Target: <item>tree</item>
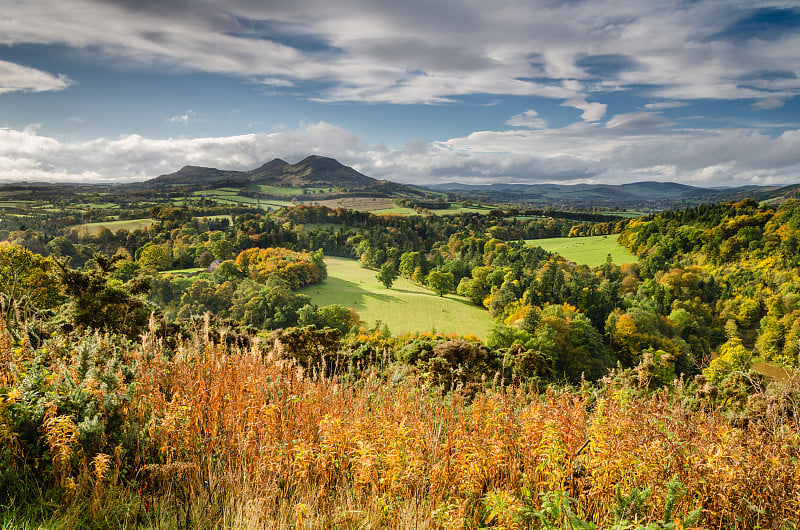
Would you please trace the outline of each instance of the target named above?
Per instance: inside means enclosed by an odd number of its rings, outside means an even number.
[[[203,251],[199,256],[197,260],[198,266],[203,267],[208,267],[214,260],[214,255],[208,251]]]
[[[377,273],[377,278],[387,289],[392,287],[393,282],[398,278],[398,272],[396,268],[393,263],[385,263],[381,268],[378,274]]]
[[[223,281],[232,281],[243,276],[242,272],[239,269],[234,261],[230,260],[224,260],[214,271],[214,276]]]
[[[440,296],[452,292],[454,288],[454,277],[452,273],[448,272],[443,272],[436,270],[430,272],[427,278],[428,286]]]
[[[329,305],[321,307],[316,310],[316,324],[321,327],[326,327],[336,329],[343,335],[347,333],[354,325],[358,325],[360,320],[356,312],[353,310],[338,304]]]
[[[171,258],[169,250],[165,247],[160,245],[153,244],[145,247],[141,252],[138,261],[141,268],[155,270],[166,270],[171,264]]]
[[[144,296],[150,289],[152,284],[149,279],[138,277],[124,283],[112,278],[110,274],[116,264],[100,255],[95,257],[101,270],[85,271],[69,269],[65,264],[57,262],[59,278],[64,292],[70,299],[63,313],[73,326],[91,329],[98,329],[123,334],[130,338],[138,337],[147,329],[151,314],[158,314],[158,309],[145,301]]]
[[[0,320],[4,320],[7,328],[18,339],[25,333],[30,333],[33,320],[38,318],[43,310],[55,309],[63,300],[59,292],[59,282],[54,272],[54,260],[31,252],[20,246],[2,243],[0,249]]]

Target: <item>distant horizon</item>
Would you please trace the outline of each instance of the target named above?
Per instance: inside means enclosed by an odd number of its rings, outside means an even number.
[[[800,184],[800,180],[783,184],[762,185],[756,184],[705,186],[696,185],[666,180],[641,180],[617,183],[595,182],[507,182],[473,183],[454,180],[430,184],[425,184],[397,181],[389,179],[378,179],[367,174],[363,175],[378,180],[387,180],[394,183],[412,186],[431,187],[450,185],[460,185],[476,187],[505,186],[582,186],[622,186],[640,184],[674,184],[703,189],[727,189],[751,186],[768,188],[773,187],[782,187]],[[168,173],[163,174],[138,180],[118,181],[114,180],[90,182],[58,181],[4,181],[0,178],[0,187],[18,185],[43,186],[68,185],[77,186],[121,186],[146,182],[157,178],[175,174],[188,167],[226,171],[248,172],[256,169],[275,160],[281,160],[290,165],[295,165],[310,157],[317,156],[330,159],[341,163],[333,157],[318,154],[303,156],[293,163],[284,157],[273,157],[267,160],[247,169],[238,169],[188,164]]]
[[[157,3],[122,0],[38,0],[32,3],[4,2],[0,36],[0,182],[127,182],[147,180],[186,165],[244,170],[275,154],[286,160],[322,152],[373,178],[417,185],[458,181],[471,184],[666,181],[702,187],[790,184],[800,180],[800,6],[771,1],[635,0],[622,4],[608,0],[563,2],[512,0],[499,5],[461,0],[396,4],[387,0],[346,0],[334,4],[312,0],[260,4],[243,0]]]

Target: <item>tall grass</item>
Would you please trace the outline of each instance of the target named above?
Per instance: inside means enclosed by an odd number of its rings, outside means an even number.
[[[609,384],[602,388],[552,389],[542,392],[521,387],[493,385],[471,398],[425,385],[406,369],[365,370],[360,378],[326,376],[324,365],[303,367],[255,347],[244,351],[198,339],[184,344],[173,356],[165,355],[157,341],[148,337],[140,347],[131,346],[125,357],[136,370],[124,408],[124,424],[139,426],[143,436],[135,454],[126,459],[109,451],[82,455],[74,437],[76,420],[66,413],[44,415],[41,428],[43,449],[50,456],[53,488],[63,493],[55,502],[55,515],[38,515],[51,527],[88,527],[221,528],[639,528],[680,528],[693,524],[703,528],[797,528],[800,523],[800,426],[794,381],[784,388],[783,407],[768,407],[745,426],[732,426],[722,413],[697,402],[683,385],[649,394]],[[9,395],[20,401],[20,371],[10,365],[21,360],[6,340],[0,340],[1,417],[9,448],[18,436],[9,417]],[[32,513],[17,496],[5,506],[13,524]]]
[[[665,520],[699,511],[705,527],[739,528],[774,527],[800,518],[800,440],[797,417],[771,416],[744,429],[732,427],[714,410],[691,411],[676,400],[676,393],[666,390],[645,398],[612,386],[597,394],[589,391],[533,393],[519,388],[494,388],[468,402],[456,392],[444,396],[410,378],[392,384],[374,372],[350,386],[257,351],[232,351],[210,344],[180,350],[166,379],[158,365],[140,390],[153,401],[139,412],[150,419],[153,448],[163,460],[157,471],[174,476],[186,491],[181,498],[197,505],[197,513],[212,514],[217,507],[219,520],[249,526],[328,526],[346,521],[402,527],[419,526],[462,527],[497,521],[533,521],[557,493],[578,519],[604,528],[624,520],[643,522]]]

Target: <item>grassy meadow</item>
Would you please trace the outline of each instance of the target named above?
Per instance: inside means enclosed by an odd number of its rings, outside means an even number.
[[[103,228],[108,228],[110,231],[115,232],[122,229],[130,231],[138,229],[146,228],[154,224],[156,220],[148,218],[146,219],[136,219],[112,221],[107,221],[92,223],[86,223],[72,226],[69,228],[80,230],[86,230],[89,234],[93,235]]]
[[[609,235],[607,236],[598,236],[565,238],[554,238],[530,240],[526,240],[526,243],[540,247],[550,252],[558,253],[565,258],[578,264],[583,264],[593,267],[599,266],[606,262],[607,254],[611,254],[613,262],[617,264],[638,262],[638,258],[617,242],[618,235]]]
[[[492,324],[492,318],[485,309],[475,306],[465,298],[454,295],[439,297],[433,292],[405,278],[398,278],[391,289],[387,289],[376,279],[376,271],[363,268],[358,260],[341,258],[325,258],[329,276],[322,284],[304,288],[300,292],[311,297],[313,302],[319,306],[338,304],[355,309],[361,317],[365,325],[370,326],[379,320],[386,325],[393,334],[433,330],[446,333],[472,334],[485,339]]]

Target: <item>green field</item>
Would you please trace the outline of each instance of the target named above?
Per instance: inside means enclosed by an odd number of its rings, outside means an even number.
[[[77,208],[94,209],[104,209],[119,208],[119,204],[108,202],[102,203],[79,203],[70,205]]]
[[[336,188],[328,187],[303,187],[305,188],[286,186],[260,185],[256,184],[250,184],[247,189],[275,195],[301,195],[305,193],[311,194],[322,193],[331,193]]]
[[[470,206],[464,207],[457,203],[453,203],[448,209],[435,209],[430,211],[437,215],[453,215],[465,213],[473,213],[486,214],[492,209],[488,207],[476,206]]]
[[[232,216],[229,214],[222,214],[218,215],[214,215],[206,216],[195,217],[195,219],[202,219],[213,220],[226,219],[231,222],[233,221]]]
[[[618,235],[609,235],[607,236],[599,236],[526,240],[526,243],[540,247],[550,252],[558,253],[568,260],[593,267],[599,266],[605,263],[607,255],[611,254],[613,262],[617,264],[638,262],[638,258],[617,242]]]
[[[147,218],[149,219],[138,219],[100,222],[75,225],[70,226],[69,228],[79,230],[85,229],[89,234],[94,235],[102,228],[107,228],[113,232],[123,229],[130,231],[148,227],[154,224],[156,220]]]
[[[293,203],[289,201],[271,200],[260,200],[255,198],[238,195],[238,190],[233,188],[221,188],[213,190],[206,190],[196,191],[192,193],[192,197],[201,197],[213,200],[219,204],[256,206],[259,205],[265,209],[275,209],[286,206],[293,206]],[[289,188],[280,188],[283,189],[291,189]]]
[[[391,208],[383,208],[374,210],[370,210],[370,214],[371,213],[379,215],[383,214],[404,215],[419,215],[413,208],[410,208],[397,206]]]
[[[176,269],[161,271],[158,273],[164,275],[173,274],[177,275],[188,274],[192,274],[208,270],[207,267],[195,267],[193,268],[180,269]]]
[[[611,215],[623,218],[631,219],[643,216],[648,214],[646,212],[636,211],[604,211],[600,212],[596,212],[605,215]]]
[[[31,200],[14,200],[12,201],[0,201],[0,208],[23,208],[32,207],[35,201]]]
[[[307,287],[298,291],[311,297],[314,304],[319,306],[338,304],[355,309],[366,326],[372,326],[377,320],[387,325],[392,334],[400,334],[407,331],[417,332],[434,330],[438,332],[465,334],[471,333],[485,340],[492,325],[492,319],[487,311],[456,295],[439,296],[405,278],[399,278],[389,290],[376,280],[376,272],[363,268],[358,260],[341,258],[325,258],[329,276],[322,284]]]
[[[436,215],[455,215],[465,213],[476,213],[487,214],[491,209],[487,207],[475,206],[462,207],[459,203],[454,203],[449,208],[443,209],[435,209],[430,211]],[[416,215],[420,215],[417,211],[412,208],[398,206],[394,206],[390,208],[384,208],[369,210],[369,211],[374,214]]]

